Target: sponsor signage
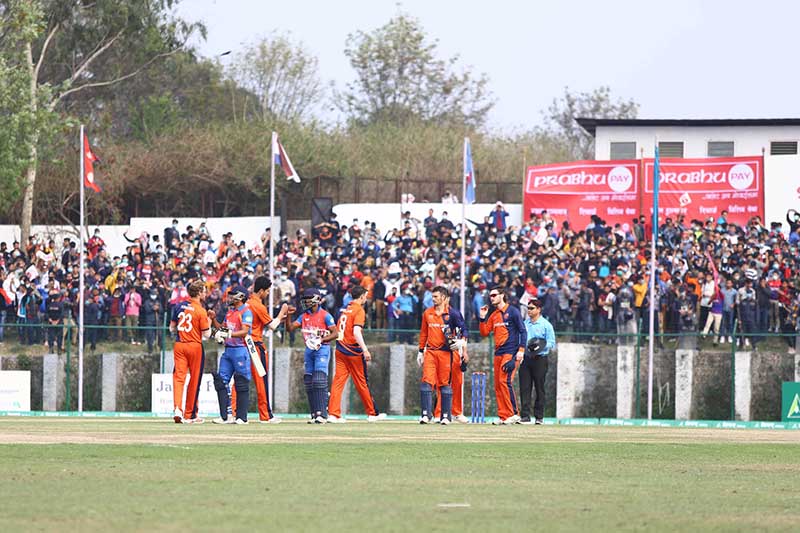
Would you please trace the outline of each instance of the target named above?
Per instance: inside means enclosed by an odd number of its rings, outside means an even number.
[[[528,220],[531,214],[546,210],[557,218],[567,219],[581,229],[589,223],[592,215],[597,215],[610,225],[630,222],[639,212],[639,179],[641,163],[637,160],[620,160],[618,161],[580,161],[568,163],[528,167],[524,187],[524,219]]]
[[[646,160],[584,161],[527,167],[524,185],[523,219],[527,221],[531,215],[546,210],[556,218],[569,220],[575,230],[583,230],[595,214],[611,226],[617,223],[627,225],[640,214],[652,215],[654,180],[654,160]],[[750,157],[683,159],[660,159],[659,180],[660,187],[659,210],[661,220],[683,214],[688,221],[694,219],[705,220],[710,217],[717,219],[727,210],[727,221],[744,225],[752,216],[764,217],[764,162],[762,156]]]
[[[30,411],[30,402],[31,394],[30,389],[31,375],[30,371],[0,371],[0,411],[9,411],[13,412],[24,411]]]
[[[173,373],[165,373],[163,374],[152,374],[151,385],[151,412],[159,414],[172,414],[174,409],[173,402]],[[202,415],[207,415],[218,414],[219,410],[219,406],[216,391],[214,387],[212,375],[209,373],[205,373],[201,380],[198,404],[198,413]],[[182,405],[185,404],[186,392],[189,380],[189,375],[187,375],[182,398]]]
[[[659,172],[660,176],[659,212],[662,219],[683,214],[688,221],[694,219],[705,220],[711,217],[718,219],[723,211],[727,211],[727,221],[743,225],[754,216],[764,217],[763,157],[732,157],[728,158],[661,159]],[[642,201],[648,215],[652,213],[654,178],[654,160],[644,160],[644,183]]]
[[[800,422],[800,382],[784,382],[782,385],[782,422]]]

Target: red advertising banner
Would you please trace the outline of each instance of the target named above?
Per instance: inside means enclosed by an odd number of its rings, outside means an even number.
[[[764,217],[764,171],[763,156],[745,157],[683,159],[660,159],[659,215],[661,220],[683,214],[687,223],[692,219],[705,220],[711,217],[718,219],[724,209],[727,213],[727,221],[743,225],[753,216]],[[644,160],[644,185],[642,189],[642,206],[649,217],[652,213],[654,176],[654,160]]]
[[[583,161],[528,167],[524,184],[523,217],[525,221],[529,220],[531,214],[546,210],[560,222],[568,219],[575,230],[584,229],[590,221],[592,215],[597,215],[612,227],[616,223],[630,223],[634,217],[638,216],[640,208],[640,174],[641,162],[637,160],[618,160],[616,161]]]

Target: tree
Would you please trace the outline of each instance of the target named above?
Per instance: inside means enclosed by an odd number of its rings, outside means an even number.
[[[591,92],[574,93],[565,87],[563,96],[559,99],[554,99],[548,110],[544,113],[545,123],[543,133],[554,137],[564,144],[566,149],[572,158],[582,160],[594,158],[594,138],[581,127],[575,119],[580,118],[596,118],[617,119],[636,118],[639,106],[634,100],[612,100],[610,88],[606,86],[602,86]]]
[[[130,0],[124,3],[114,0],[96,0],[92,2],[77,2],[73,0],[0,0],[0,53],[11,68],[20,69],[26,77],[28,86],[19,105],[28,116],[46,118],[56,113],[65,119],[77,96],[117,84],[134,77],[154,62],[179,50],[190,33],[203,27],[185,23],[172,17],[171,13],[178,0]],[[27,162],[23,180],[21,230],[23,243],[30,233],[40,142],[59,128],[58,121],[35,120],[22,144],[27,147]]]
[[[351,120],[361,124],[385,121],[404,122],[410,119],[461,124],[476,127],[482,125],[493,105],[488,88],[488,79],[484,74],[476,75],[466,69],[456,72],[457,56],[445,60],[437,58],[437,41],[430,41],[417,19],[401,13],[393,18],[385,25],[369,33],[359,31],[347,37],[345,53],[356,73],[356,78],[339,97],[339,106]]]
[[[280,120],[285,121],[303,120],[309,117],[313,110],[323,99],[325,91],[319,76],[318,61],[302,44],[294,44],[286,35],[272,35],[246,48],[244,52],[238,55],[229,70],[230,77],[241,87],[252,92],[257,97],[258,111],[262,121]]]

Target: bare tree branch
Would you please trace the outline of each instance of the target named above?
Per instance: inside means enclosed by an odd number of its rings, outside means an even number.
[[[61,24],[56,23],[51,30],[44,41],[40,55],[34,70],[33,75],[34,80],[38,83],[39,73],[45,57],[47,52],[48,47],[52,39],[57,32]]]
[[[133,77],[137,75],[156,61],[164,57],[168,57],[178,52],[183,46],[174,49],[169,52],[158,54],[146,62],[139,68],[132,72],[114,79],[101,82],[89,83],[79,86],[71,88],[59,94],[48,106],[50,111],[54,110],[57,104],[68,95],[88,88],[108,86],[112,85]],[[96,53],[93,57],[96,57]]]

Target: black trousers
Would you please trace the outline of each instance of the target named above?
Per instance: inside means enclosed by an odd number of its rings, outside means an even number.
[[[522,418],[530,418],[530,414],[532,389],[535,388],[536,396],[533,410],[534,418],[541,419],[544,417],[545,395],[545,380],[548,367],[548,356],[536,356],[533,358],[526,356],[519,368],[519,373],[521,404],[521,410],[520,414]]]

